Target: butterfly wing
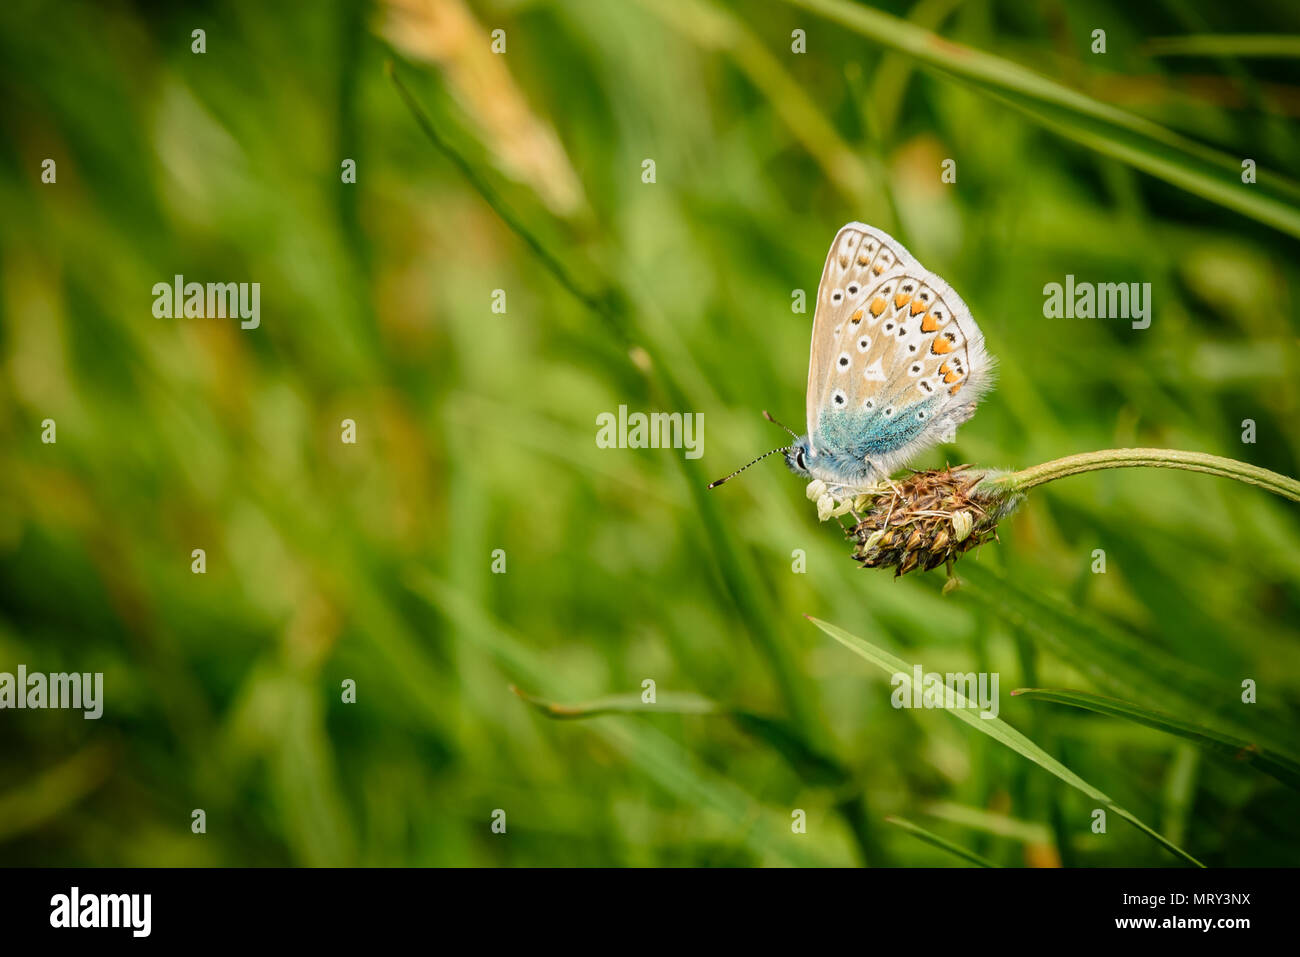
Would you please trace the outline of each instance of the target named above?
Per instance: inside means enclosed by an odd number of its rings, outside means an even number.
[[[881,278],[898,264],[900,245],[885,233],[860,223],[849,223],[839,230],[828,253],[819,285],[813,324],[806,402],[808,434],[815,434],[827,387],[835,371],[835,359],[847,319],[853,315],[868,290],[879,285]]]
[[[831,247],[818,291],[809,376],[808,413],[809,433],[819,469],[843,484],[865,483],[889,472],[933,444],[953,439],[957,426],[971,417],[980,396],[991,386],[992,360],[984,348],[983,337],[967,306],[943,280],[929,272],[887,233],[854,222],[841,229]]]

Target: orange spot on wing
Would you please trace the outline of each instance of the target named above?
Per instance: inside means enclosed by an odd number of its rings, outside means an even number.
[[[878,276],[883,273],[884,269],[883,263],[876,263],[872,268],[872,272]]]
[[[864,266],[868,265],[870,261],[870,257],[864,253],[859,255],[857,260],[860,265]]]
[[[932,353],[941,355],[949,353],[952,349],[952,345],[944,336],[940,335],[935,337],[931,349]]]
[[[900,309],[911,299],[911,296],[900,292],[894,296],[894,300],[895,308]]]
[[[861,322],[864,316],[864,313],[862,309],[857,309],[851,317],[852,324],[857,324]]]
[[[886,303],[884,299],[878,297],[873,300],[869,307],[873,317],[879,317],[886,307]]]
[[[915,316],[926,309],[925,303],[918,299],[912,302],[911,309],[911,315]]]
[[[961,374],[955,371],[951,371],[944,375],[944,382],[950,384],[957,381],[961,378]]]
[[[921,330],[924,332],[933,332],[937,331],[938,327],[937,323],[932,314],[928,313],[923,318],[921,322]]]
[[[949,390],[951,395],[955,395],[957,393],[964,383],[959,382],[955,385]]]
[[[951,369],[946,361],[941,364],[938,371],[941,375],[947,375]]]

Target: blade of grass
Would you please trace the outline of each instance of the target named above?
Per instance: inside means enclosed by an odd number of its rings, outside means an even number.
[[[786,0],[792,4],[836,21],[886,48],[909,55],[939,73],[1009,104],[1053,131],[1193,193],[1294,236],[1300,236],[1300,185],[1271,173],[1267,182],[1245,185],[1240,181],[1241,159],[1199,143],[1151,121],[1104,103],[1012,61],[954,42],[907,21],[843,0]]]
[[[1204,34],[1153,38],[1139,48],[1139,52],[1152,57],[1199,56],[1266,57],[1300,58],[1300,35]]]
[[[840,799],[858,796],[860,791],[848,769],[810,744],[790,722],[783,719],[727,706],[693,693],[659,693],[654,704],[644,703],[638,693],[611,695],[585,702],[568,704],[552,701],[526,693],[512,685],[511,691],[547,717],[559,720],[592,718],[612,714],[650,715],[657,712],[698,715],[724,715],[734,721],[740,729],[776,750],[803,781],[810,786],[840,789]]]
[[[948,710],[953,716],[994,739],[1103,805],[1111,812],[1129,821],[1177,856],[1197,866],[1204,866],[1192,855],[1163,836],[1101,791],[1081,778],[1000,718],[985,718],[977,712],[977,708],[958,693],[954,695],[958,706]],[[912,666],[897,657],[834,625],[809,617],[819,629],[889,675],[900,676],[909,689],[912,684]]]
[[[694,0],[654,0],[643,3],[646,8],[700,46],[725,52],[736,65],[767,98],[780,119],[845,198],[852,203],[860,204],[871,181],[865,166],[845,142],[814,101],[746,25],[744,19],[719,6]]]
[[[845,766],[810,743],[793,723],[787,720],[740,709],[728,708],[704,697],[688,693],[659,695],[656,704],[648,705],[636,694],[614,695],[579,704],[561,704],[527,694],[512,686],[514,693],[550,718],[561,720],[586,718],[618,713],[646,715],[656,711],[683,714],[725,714],[743,731],[776,751],[805,785],[829,789],[833,793],[834,809],[842,818],[860,847],[875,846],[875,838],[867,818],[866,798],[862,786]],[[878,863],[884,858],[878,851],[869,860]]]
[[[1227,711],[1229,698],[1216,676],[1194,666],[1120,628],[1100,616],[1069,605],[1049,593],[1029,590],[983,562],[970,562],[963,566],[963,579],[968,585],[963,594],[993,610],[1008,626],[1017,629],[1070,664],[1104,690],[1128,698],[1149,698],[1164,707],[1185,712],[1212,710],[1218,723],[1236,735],[1260,741],[1275,750],[1283,750],[1266,727],[1267,722],[1283,723],[1281,715],[1253,710],[1244,719]]]
[[[1286,756],[1262,750],[1254,743],[1123,700],[1067,689],[1025,688],[1013,690],[1010,695],[1062,704],[1109,716],[1123,718],[1194,742],[1204,749],[1238,762],[1251,764],[1290,787],[1300,789],[1300,763]]]
[[[1181,841],[1186,833],[1188,824],[1194,808],[1201,755],[1195,746],[1188,742],[1181,742],[1176,747],[1173,758],[1166,773],[1163,790],[1163,828],[1173,841]]]
[[[36,829],[49,822],[56,820],[99,787],[111,774],[116,758],[113,747],[105,744],[97,744],[83,749],[55,766],[34,776],[24,784],[0,795],[0,843]]]
[[[907,820],[893,816],[885,816],[886,821],[904,830],[923,841],[948,852],[977,866],[987,868],[993,868],[998,867],[984,858],[954,843]]]
[[[644,722],[592,722],[591,732],[678,800],[704,807],[732,821],[766,822],[746,829],[739,839],[757,853],[800,866],[823,866],[829,863],[824,857],[811,854],[798,842],[775,838],[789,832],[788,827],[773,829],[770,810],[759,803],[752,795],[692,760],[682,746]],[[439,578],[413,566],[402,575],[403,585],[448,618],[466,639],[489,653],[501,669],[515,679],[534,685],[556,681],[546,662],[519,636]]]
[[[525,692],[511,684],[510,691],[548,717],[563,720],[572,720],[619,713],[633,713],[648,714],[657,712],[681,714],[715,714],[725,712],[724,708],[712,700],[696,694],[666,692],[656,695],[655,703],[645,703],[639,693],[616,694],[584,702],[567,704],[551,701]]]
[[[921,809],[926,815],[983,833],[1029,845],[1049,845],[1052,841],[1053,836],[1049,826],[1037,822],[1024,820],[959,803],[943,801],[927,804]]]

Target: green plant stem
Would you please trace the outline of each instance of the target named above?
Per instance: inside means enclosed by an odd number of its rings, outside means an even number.
[[[1300,481],[1247,463],[1204,453],[1148,448],[1102,450],[1069,456],[984,480],[983,486],[1018,494],[1060,478],[1097,470],[1133,467],[1172,468],[1204,473],[1229,478],[1264,489],[1300,503]]]

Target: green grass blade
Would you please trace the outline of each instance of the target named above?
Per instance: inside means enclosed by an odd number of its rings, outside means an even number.
[[[37,774],[13,789],[0,794],[0,843],[35,830],[60,816],[101,786],[112,773],[115,757],[111,746],[101,744],[87,747],[53,767]]]
[[[988,563],[969,562],[962,566],[963,577],[970,586],[962,594],[992,610],[1005,624],[1021,632],[1067,662],[1108,693],[1126,698],[1149,698],[1162,708],[1189,713],[1200,710],[1213,711],[1216,724],[1239,736],[1261,742],[1272,750],[1283,750],[1269,726],[1286,727],[1286,713],[1264,711],[1260,705],[1243,715],[1231,713],[1228,701],[1214,675],[1193,664],[1180,659],[1097,614],[1070,605],[1048,592],[1030,590],[1017,583],[1013,577],[994,570]]]
[[[702,47],[725,51],[732,61],[767,98],[783,124],[818,164],[825,175],[849,201],[861,203],[868,188],[875,186],[865,165],[826,117],[817,103],[748,27],[745,19],[720,6],[693,0],[646,0],[646,9]]]
[[[951,801],[936,801],[923,806],[920,810],[928,816],[982,833],[1028,845],[1051,845],[1055,836],[1048,825],[1033,821],[1029,821]]]
[[[1111,812],[1129,821],[1173,853],[1196,866],[1204,866],[1192,855],[1163,836],[1101,791],[1081,778],[1017,730],[998,718],[984,718],[978,712],[978,708],[956,693],[957,708],[948,709],[953,716],[996,740],[1106,807]],[[811,617],[811,621],[822,631],[889,675],[901,675],[908,689],[912,684],[912,666],[893,655],[833,625]]]
[[[1122,718],[1190,740],[1207,750],[1238,762],[1251,764],[1292,788],[1300,789],[1300,764],[1288,757],[1260,749],[1256,744],[1122,700],[1068,689],[1029,688],[1013,690],[1012,696],[1055,702],[1109,716]]]
[[[639,693],[610,695],[584,702],[565,704],[526,693],[512,684],[511,691],[547,717],[558,720],[584,719],[613,714],[637,714],[670,713],[692,715],[726,715],[742,730],[777,751],[801,779],[810,786],[846,789],[846,793],[855,789],[852,775],[846,767],[811,744],[790,721],[741,709],[728,707],[703,696],[687,692],[658,694],[654,705],[643,702]]]
[[[824,854],[788,835],[789,828],[776,826],[777,814],[746,790],[701,764],[680,744],[645,722],[591,722],[590,733],[623,755],[630,767],[638,768],[665,791],[683,802],[694,804],[728,820],[751,822],[736,838],[764,859],[796,866],[825,866],[832,863]],[[486,651],[512,679],[534,685],[557,682],[551,666],[517,633],[441,579],[425,570],[412,567],[403,576],[403,583],[416,595],[444,614],[456,627],[461,639]]]
[[[979,855],[915,824],[904,819],[893,816],[885,816],[886,821],[908,832],[923,841],[948,852],[977,866],[987,868],[993,868],[998,867]]]
[[[655,703],[643,702],[640,692],[612,695],[580,703],[566,704],[547,700],[520,690],[517,686],[511,685],[511,690],[519,697],[547,717],[562,720],[580,719],[615,713],[635,713],[716,714],[725,710],[715,702],[697,694],[685,692],[657,694]]]
[[[1247,58],[1300,58],[1300,35],[1196,34],[1153,38],[1141,47],[1141,53],[1155,57],[1202,56],[1223,56]]]
[[[1151,121],[1102,102],[1012,61],[954,42],[907,21],[843,0],[786,0],[790,3],[838,22],[886,48],[901,52],[950,78],[1009,104],[1046,128],[1190,192],[1294,236],[1300,237],[1300,186],[1270,172],[1266,181],[1248,185],[1241,183],[1241,158],[1206,146]]]

